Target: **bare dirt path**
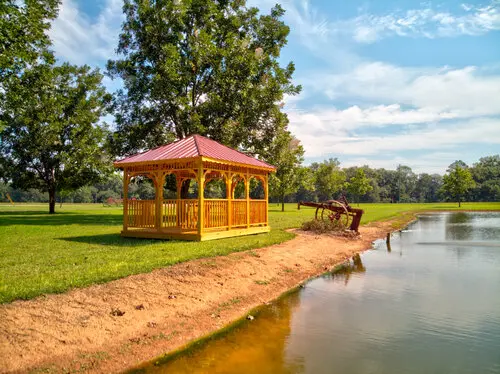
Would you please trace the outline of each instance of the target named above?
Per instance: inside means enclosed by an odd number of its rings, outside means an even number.
[[[131,276],[104,284],[73,290],[63,294],[43,296],[29,301],[18,301],[0,306],[0,372],[25,372],[29,371],[58,372],[78,371],[99,373],[120,372],[172,350],[222,327],[242,316],[252,308],[276,298],[284,292],[311,277],[323,273],[356,253],[371,248],[373,240],[383,237],[392,230],[390,222],[361,227],[361,238],[356,240],[298,232],[298,236],[288,242],[260,249],[236,253],[226,256],[191,261],[144,274]]]

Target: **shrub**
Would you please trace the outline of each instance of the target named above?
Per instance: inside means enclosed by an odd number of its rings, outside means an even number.
[[[344,231],[345,229],[344,225],[340,221],[336,220],[330,221],[332,220],[324,220],[312,219],[314,220],[304,222],[301,228],[305,231],[312,231],[318,233],[324,233]]]

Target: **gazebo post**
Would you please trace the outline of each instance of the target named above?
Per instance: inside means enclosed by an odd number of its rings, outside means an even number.
[[[230,230],[233,222],[232,213],[232,198],[233,200],[232,191],[232,174],[233,173],[229,172],[226,175],[226,189],[227,209],[227,224],[228,230]]]
[[[182,183],[183,181],[180,175],[180,173],[176,173],[176,212],[177,226],[181,228],[181,216],[182,212],[181,205],[181,195]]]
[[[163,218],[162,216],[163,194],[164,176],[163,172],[157,172],[155,176],[155,216],[156,214],[155,221],[155,228],[157,232],[161,231],[161,227]]]
[[[128,187],[129,181],[127,168],[124,168],[123,175],[123,207],[124,211],[123,218],[123,231],[127,231],[128,227]]]
[[[198,183],[198,232],[200,240],[203,232],[204,226],[204,182],[205,178],[204,175],[203,162],[201,158],[200,158],[198,170],[198,177],[197,175]]]
[[[268,226],[268,205],[269,201],[268,196],[269,191],[268,182],[268,175],[267,173],[264,177],[264,190],[265,206],[265,210],[266,226]]]
[[[246,205],[246,218],[247,228],[251,227],[250,226],[250,177],[249,170],[247,167],[246,180],[245,185]]]

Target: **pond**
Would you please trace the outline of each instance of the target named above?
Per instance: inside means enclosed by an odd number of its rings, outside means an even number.
[[[339,270],[312,280],[302,288],[261,309],[253,321],[244,321],[231,330],[161,364],[138,368],[138,372],[157,373],[348,373],[393,374],[408,373],[500,373],[500,213],[442,213],[423,215],[407,229],[393,235],[390,251],[383,240],[374,244],[374,249],[354,258]]]

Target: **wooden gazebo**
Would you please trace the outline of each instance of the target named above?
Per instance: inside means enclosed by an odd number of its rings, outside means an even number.
[[[114,166],[123,170],[123,207],[124,211],[122,236],[166,239],[207,240],[267,232],[271,229],[268,224],[268,174],[276,169],[273,166],[200,135],[195,135],[115,162]],[[128,187],[131,179],[139,176],[150,178],[155,186],[155,200],[128,199]],[[214,179],[222,179],[225,183],[225,198],[205,198],[205,184]],[[165,177],[170,174],[175,175],[176,187],[176,199],[164,199],[164,191]],[[181,188],[187,179],[196,180],[198,193],[196,198],[186,198],[181,195]],[[250,182],[253,177],[261,183],[262,195],[253,200],[250,196]],[[235,188],[238,183],[244,183],[244,195],[235,199]]]

